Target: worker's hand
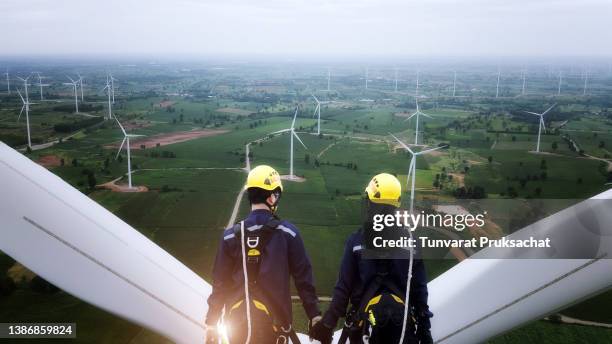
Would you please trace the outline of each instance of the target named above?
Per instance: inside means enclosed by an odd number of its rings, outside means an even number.
[[[430,330],[425,328],[418,328],[416,332],[416,336],[419,341],[419,344],[433,344],[433,341]]]
[[[205,338],[204,343],[207,344],[218,344],[218,333],[217,328],[218,327],[214,326],[205,325]]]
[[[331,344],[332,340],[333,332],[333,328],[327,327],[321,320],[319,315],[311,320],[312,326],[309,332],[310,339],[319,341],[323,344]]]

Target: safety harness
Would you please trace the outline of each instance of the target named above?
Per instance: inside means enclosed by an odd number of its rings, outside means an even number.
[[[263,312],[274,321],[274,318],[264,303],[252,297],[251,291],[259,291],[258,278],[264,250],[275,231],[282,222],[275,214],[259,229],[251,231],[245,230],[244,221],[233,226],[233,232],[236,238],[240,240],[241,246],[242,267],[244,273],[245,299],[250,301],[245,303],[247,322],[247,338],[246,343],[249,344],[252,332],[251,309],[251,303],[259,310]],[[289,340],[294,344],[300,344],[299,338],[290,323],[287,328],[280,326],[278,328],[273,324],[273,328],[277,336],[276,344],[289,344]],[[244,300],[240,300],[232,306],[230,311],[239,308]]]
[[[345,344],[349,337],[356,332],[359,332],[365,343],[368,343],[369,337],[368,329],[376,325],[376,319],[371,308],[376,304],[380,302],[384,294],[389,295],[392,301],[402,305],[404,311],[403,313],[402,330],[399,344],[402,344],[407,333],[405,333],[409,318],[413,319],[409,305],[409,297],[414,255],[414,251],[410,247],[409,267],[406,290],[401,290],[391,278],[392,268],[390,259],[381,259],[375,260],[376,264],[376,276],[369,282],[362,295],[360,303],[357,308],[353,307],[346,314],[345,321],[338,344]],[[410,238],[412,239],[412,233],[409,231]]]

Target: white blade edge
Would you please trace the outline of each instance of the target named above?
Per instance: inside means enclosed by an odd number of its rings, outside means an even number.
[[[117,153],[115,160],[117,160],[122,150],[127,139],[127,137],[124,137],[120,146]]]
[[[171,255],[107,210],[53,174],[4,144],[0,142],[0,170],[3,191],[9,193],[12,197],[0,197],[0,250],[7,254],[43,278],[67,292],[95,306],[160,334],[177,343],[204,343],[203,320],[207,310],[207,299],[212,289],[210,285]]]
[[[22,95],[21,94],[21,93],[17,87],[16,91],[17,89],[17,92],[21,99],[24,105],[26,104],[26,103]]]
[[[418,112],[415,112],[412,114],[403,121],[407,121],[409,120],[418,114]]]
[[[401,146],[407,150],[412,154],[414,155],[414,152],[410,149],[408,145],[406,145],[406,144],[391,133],[389,133]]]
[[[540,117],[540,122],[544,131],[545,132],[546,132],[546,128],[545,123],[543,119],[543,116]]]
[[[544,112],[543,111],[542,116],[546,114],[556,106],[557,105],[556,103],[554,104],[550,107]]]
[[[442,149],[447,147],[446,144],[445,146],[441,146],[425,150],[418,152],[414,155],[419,155],[426,154],[430,152]]]
[[[286,132],[291,131],[291,129],[285,129],[277,131],[267,134],[269,135],[272,135]]]
[[[542,114],[537,113],[528,111],[523,111],[526,113],[534,115],[541,116]]]
[[[128,135],[125,130],[124,128],[116,116],[115,115],[115,119],[118,124],[124,135],[125,136],[127,136]]]
[[[291,131],[292,133],[295,137],[302,145],[305,149],[308,149],[294,130]]]
[[[26,105],[27,104],[23,104],[17,120],[19,123],[20,119],[20,118],[22,114],[24,109],[25,109]]]
[[[293,119],[291,126],[291,129],[294,129],[295,124],[296,120],[299,107],[296,106],[296,108]]]
[[[433,117],[427,114],[420,112],[421,115],[431,119],[433,119]]]

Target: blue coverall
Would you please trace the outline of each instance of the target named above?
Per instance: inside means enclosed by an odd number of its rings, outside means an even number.
[[[311,319],[320,314],[313,276],[312,266],[297,228],[292,224],[283,220],[272,235],[263,251],[257,281],[259,292],[257,296],[269,308],[277,324],[282,326],[286,326],[292,323],[292,305],[290,291],[289,276],[293,277],[295,286],[307,315]],[[213,272],[213,290],[208,300],[209,309],[206,318],[206,325],[215,325],[221,314],[223,307],[230,308],[234,302],[244,298],[244,279],[242,266],[241,243],[231,227],[224,231],[216,257]],[[272,213],[266,210],[253,210],[245,220],[245,231],[258,231],[271,219]]]
[[[359,230],[351,235],[346,242],[338,279],[332,296],[332,300],[329,309],[325,314],[322,321],[327,327],[332,328],[336,326],[338,319],[345,316],[349,303],[356,308],[360,306],[362,296],[367,286],[376,276],[376,261],[372,259],[362,259],[362,252],[365,246],[363,232]],[[429,330],[430,326],[429,318],[433,315],[429,312],[427,300],[428,299],[427,280],[424,264],[421,259],[413,259],[413,275],[411,280],[410,297],[410,305],[415,307],[418,313],[422,315],[419,325]],[[390,263],[391,279],[399,289],[405,291],[409,267],[409,259],[392,259]],[[405,295],[399,295],[402,299]]]

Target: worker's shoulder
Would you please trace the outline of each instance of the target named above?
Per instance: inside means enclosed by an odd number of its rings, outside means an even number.
[[[290,222],[286,220],[280,220],[280,222],[276,228],[280,230],[294,238],[299,235],[299,231],[295,225]]]
[[[226,228],[223,232],[223,239],[226,240],[232,239],[235,238],[236,234],[236,226],[239,226],[239,224],[234,224],[233,226]]]

